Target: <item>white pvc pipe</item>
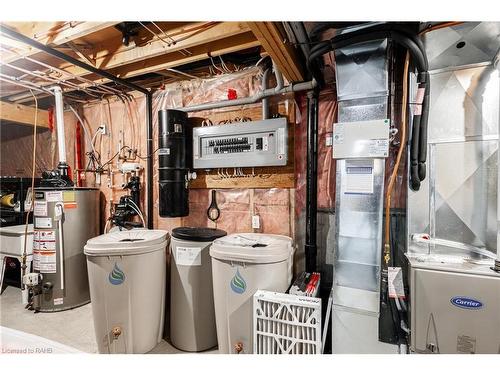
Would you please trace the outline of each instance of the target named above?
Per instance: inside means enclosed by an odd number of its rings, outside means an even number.
[[[55,99],[56,125],[57,123],[57,137],[58,147],[59,161],[62,163],[66,163],[65,137],[64,126],[64,106],[63,101],[62,90],[60,86],[55,86],[51,88],[54,93]]]

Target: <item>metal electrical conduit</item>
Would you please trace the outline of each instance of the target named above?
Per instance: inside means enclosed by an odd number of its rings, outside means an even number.
[[[3,26],[0,32],[16,40],[31,46],[48,54],[100,76],[121,85],[140,92],[146,96],[146,112],[147,134],[147,166],[146,170],[147,180],[147,225],[149,229],[153,229],[153,151],[153,137],[152,93],[149,90],[123,79],[117,77],[112,74],[83,62],[65,54],[53,48],[36,41],[22,34]]]
[[[283,86],[283,77],[275,65],[273,69],[276,76],[277,83],[276,87],[268,89],[264,89],[249,97],[232,100],[226,100],[217,102],[213,102],[190,106],[179,108],[177,109],[187,112],[191,112],[215,109],[224,107],[241,106],[255,103],[269,97],[293,92],[306,91],[312,90],[317,87],[317,81],[314,79],[310,81],[291,84],[287,86]]]

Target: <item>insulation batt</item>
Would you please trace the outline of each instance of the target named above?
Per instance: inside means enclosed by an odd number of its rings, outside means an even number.
[[[230,233],[239,232],[251,232],[251,215],[258,214],[261,218],[261,232],[293,236],[293,189],[217,189],[217,202],[222,214],[216,225],[205,215],[210,202],[210,189],[190,189],[190,215],[182,218],[161,218],[158,214],[158,159],[154,157],[153,175],[154,207],[154,227],[170,231],[177,226],[200,226],[217,227]],[[236,90],[238,97],[250,96],[261,90],[261,68],[253,67],[230,74],[223,75],[212,78],[177,82],[168,85],[154,94],[153,108],[154,126],[153,138],[155,143],[153,149],[157,150],[158,109],[175,108],[207,102],[226,100],[228,88]],[[131,110],[127,111],[121,101],[104,101],[100,104],[85,106],[84,111],[85,119],[92,129],[93,135],[102,122],[107,125],[108,135],[98,136],[96,140],[96,148],[101,154],[104,162],[117,153],[121,130],[125,144],[135,143],[141,156],[146,156],[146,131],[144,113],[145,104],[142,96],[137,95],[135,102],[130,105]],[[115,202],[126,192],[116,187],[112,189],[107,187],[107,176],[103,176],[100,188],[105,198],[101,212],[103,221],[109,216],[110,198]],[[241,108],[235,107],[230,110],[222,108],[219,112],[227,113],[228,118],[240,117]],[[145,211],[145,193],[144,174],[141,172],[141,208]],[[190,116],[207,116],[218,111],[204,111],[190,114]],[[115,176],[114,186],[120,185],[122,180],[119,172]],[[87,174],[87,185],[92,186],[94,179],[93,174]],[[145,167],[146,160],[135,160]],[[116,158],[113,164],[116,167]]]

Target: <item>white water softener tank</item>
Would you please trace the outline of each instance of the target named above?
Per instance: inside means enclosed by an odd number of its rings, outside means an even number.
[[[33,267],[34,271],[40,273],[42,277],[40,292],[35,295],[33,299],[35,311],[52,312],[70,309],[86,304],[90,301],[89,288],[87,274],[87,266],[83,249],[87,240],[99,234],[99,190],[95,188],[71,187],[41,187],[35,189],[34,198]]]
[[[160,230],[135,229],[127,231],[117,231],[105,234],[89,240],[84,250],[87,257],[88,273],[96,339],[99,353],[145,353],[153,349],[162,339],[164,320],[166,269],[166,250],[169,238],[168,232]]]
[[[215,240],[210,249],[210,254],[212,258],[212,267],[215,311],[219,352],[227,354],[236,353],[252,353],[253,349],[252,336],[252,307],[253,295],[258,289],[279,292],[285,292],[289,287],[292,277],[293,251],[291,238],[284,236],[253,233],[233,234]]]

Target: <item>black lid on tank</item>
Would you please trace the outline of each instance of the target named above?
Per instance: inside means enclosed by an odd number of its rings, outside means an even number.
[[[190,241],[201,242],[210,242],[216,239],[227,235],[227,232],[220,229],[211,228],[205,227],[180,227],[172,229],[172,237],[179,239]]]

